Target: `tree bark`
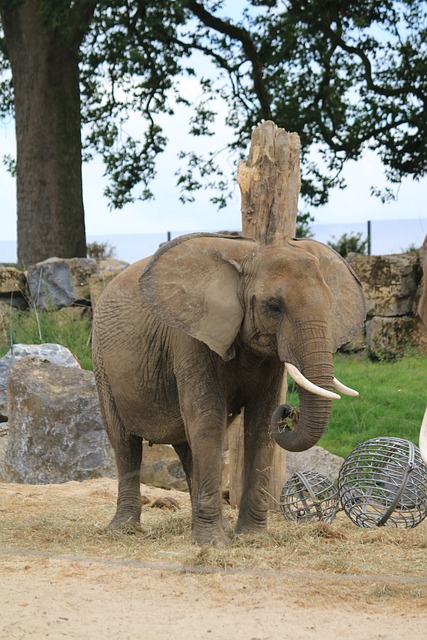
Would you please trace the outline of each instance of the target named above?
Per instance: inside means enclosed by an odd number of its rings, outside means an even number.
[[[295,237],[300,185],[300,140],[298,134],[285,132],[270,121],[266,121],[253,131],[247,163],[241,162],[238,168],[237,180],[241,191],[242,228],[244,236],[253,238],[261,244],[282,244],[284,237]],[[242,489],[243,428],[243,416],[239,416],[230,426],[231,432],[229,436],[230,450],[230,505],[239,506]],[[286,480],[286,451],[275,444],[274,453],[270,476],[270,509],[278,510],[281,489]],[[287,381],[285,373],[282,385],[280,402],[284,403],[286,399]]]
[[[12,69],[14,93],[17,151],[17,167],[18,260],[25,267],[52,256],[67,258],[86,256],[86,246],[81,167],[81,129],[79,75],[79,54],[80,38],[73,37],[71,29],[48,29],[43,26],[40,14],[40,0],[27,0],[15,8],[2,10],[1,15],[7,50]]]

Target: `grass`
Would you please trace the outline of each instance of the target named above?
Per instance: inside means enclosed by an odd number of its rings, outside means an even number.
[[[345,384],[358,390],[361,396],[357,398],[345,397],[333,403],[331,417],[327,430],[319,442],[320,446],[337,455],[345,457],[360,443],[370,438],[382,436],[394,436],[404,438],[418,444],[419,429],[427,400],[426,388],[427,376],[427,360],[424,356],[410,355],[391,361],[372,362],[366,356],[337,354],[335,358],[335,375]],[[17,311],[12,314],[9,329],[0,335],[0,357],[6,353],[12,343],[40,344],[46,342],[58,343],[69,348],[85,369],[92,370],[91,349],[91,332],[90,319],[86,316],[71,316],[68,311],[40,312]],[[298,404],[297,394],[290,392],[287,400],[292,404]]]
[[[32,311],[17,311],[11,314],[9,326],[2,334],[0,330],[0,357],[6,354],[12,344],[31,344],[54,343],[67,347],[76,357],[84,369],[92,370],[91,343],[91,330],[90,317],[83,315],[79,317],[80,309],[76,308],[77,316],[71,315],[69,311],[61,310],[53,312],[43,311],[38,312]]]

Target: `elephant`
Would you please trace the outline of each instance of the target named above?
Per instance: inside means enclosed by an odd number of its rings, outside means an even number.
[[[163,245],[153,256],[129,265],[102,292],[93,315],[93,364],[103,420],[116,457],[118,480],[117,509],[110,528],[139,528],[141,515],[140,476],[142,442],[172,444],[182,463],[190,491],[192,510],[192,538],[195,543],[225,546],[230,542],[230,536],[264,531],[267,523],[269,475],[275,441],[289,451],[302,451],[316,444],[327,426],[332,399],[341,397],[332,389],[358,395],[334,378],[333,352],[360,330],[366,315],[361,283],[345,260],[332,249],[314,240],[285,238],[281,244],[263,246],[250,238],[209,233],[184,235]],[[222,514],[222,441],[227,427],[243,409],[244,421],[244,463],[243,492],[234,534]],[[294,423],[288,424],[288,405],[278,405],[285,368],[296,379],[300,403]]]

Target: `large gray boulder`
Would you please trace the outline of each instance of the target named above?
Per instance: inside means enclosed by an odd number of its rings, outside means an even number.
[[[5,422],[8,418],[7,399],[7,395],[6,391],[10,373],[16,362],[29,357],[48,361],[58,365],[81,368],[79,363],[70,350],[58,344],[46,343],[39,345],[14,344],[4,357],[0,358],[0,422]]]
[[[116,469],[112,450],[102,423],[93,373],[77,367],[65,367],[36,359],[26,358],[16,363],[11,371],[8,386],[9,422],[9,432],[4,461],[0,473],[0,479],[7,482],[38,484],[61,483],[73,480],[80,481],[96,477],[115,476]]]
[[[327,477],[332,481],[336,480],[339,474],[340,469],[345,459],[337,456],[318,446],[314,446],[307,450],[302,452],[286,452],[286,478],[289,480],[294,473],[308,471],[315,471]]]
[[[65,259],[53,257],[28,268],[27,283],[31,298],[31,303],[37,310],[52,310],[77,304],[90,305],[89,277],[97,270],[97,263],[95,259],[89,258],[77,258]]]

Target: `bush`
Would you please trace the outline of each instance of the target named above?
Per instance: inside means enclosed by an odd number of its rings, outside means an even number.
[[[335,236],[331,236],[334,242],[328,240],[327,245],[329,246],[340,254],[344,259],[351,252],[363,254],[366,254],[367,247],[368,243],[368,239],[362,240],[362,233],[360,232],[356,234],[348,234],[344,233],[337,241]]]
[[[115,257],[115,248],[111,246],[108,242],[97,242],[95,241],[86,245],[87,252],[87,257],[96,259],[98,261],[106,259]]]

